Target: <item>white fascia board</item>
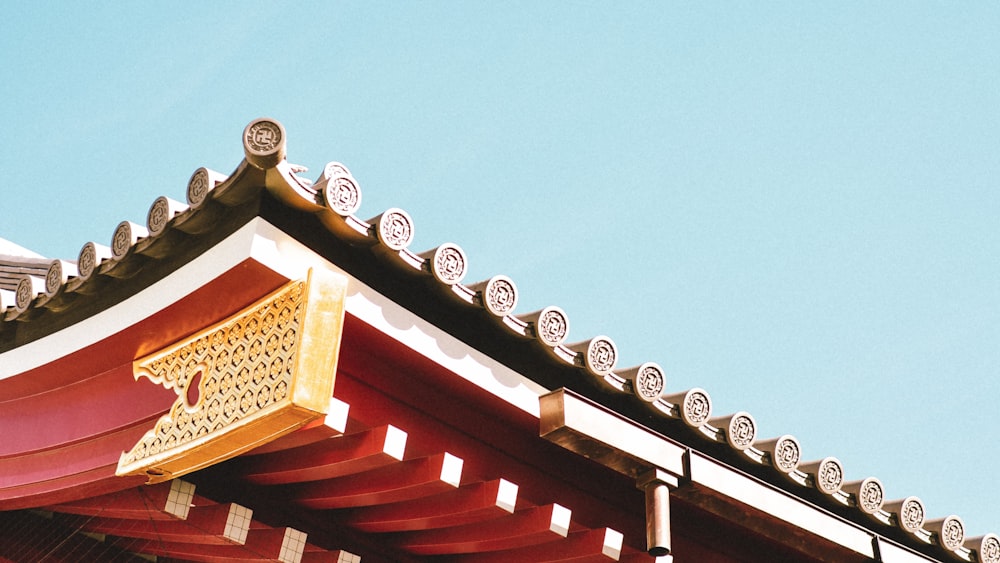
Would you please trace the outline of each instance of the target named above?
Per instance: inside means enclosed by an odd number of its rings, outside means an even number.
[[[902,547],[881,537],[877,539],[880,557],[880,561],[887,563],[935,563],[939,560],[932,559]]]
[[[81,322],[0,355],[0,380],[38,367],[100,341],[172,305],[250,257],[287,279],[304,279],[309,268],[317,267],[340,273],[348,278],[347,312],[459,376],[537,418],[539,414],[538,397],[548,390],[434,326],[362,283],[259,216],[187,264],[135,295]]]
[[[168,275],[158,282],[123,301],[80,322],[47,336],[0,354],[0,380],[38,367],[100,341],[175,303],[211,280],[223,274],[248,256],[255,236],[255,227],[252,221],[181,268]]]
[[[690,478],[692,482],[718,492],[777,518],[870,558],[875,558],[872,533],[862,528],[826,512],[798,498],[746,476],[696,452],[689,453]]]
[[[322,267],[345,275],[348,279],[348,289],[345,309],[348,313],[448,370],[536,418],[540,416],[538,397],[549,390],[466,344],[392,301],[323,258],[281,230],[258,218],[257,236],[254,246],[254,259],[289,279],[303,278],[310,267]]]

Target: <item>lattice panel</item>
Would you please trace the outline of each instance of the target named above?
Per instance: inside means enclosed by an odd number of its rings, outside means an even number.
[[[176,392],[178,397],[170,409],[119,462],[118,475],[147,474],[151,483],[169,479],[223,460],[278,437],[324,414],[331,394],[342,325],[346,279],[328,272],[313,272],[308,281],[294,281],[233,316],[185,340],[134,362],[134,377],[145,377]]]

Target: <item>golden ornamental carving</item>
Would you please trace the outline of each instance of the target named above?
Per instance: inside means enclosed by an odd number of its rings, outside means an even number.
[[[230,458],[290,432],[326,414],[332,393],[343,323],[347,278],[327,271],[311,270],[306,281],[293,281],[231,317],[184,340],[133,362],[134,378],[144,377],[178,393],[172,408],[129,451],[121,454],[117,475],[147,475],[150,483],[165,481]]]

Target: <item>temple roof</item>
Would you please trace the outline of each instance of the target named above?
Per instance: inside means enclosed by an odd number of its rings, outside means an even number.
[[[883,484],[873,477],[847,482],[845,466],[834,456],[811,461],[801,459],[801,444],[790,434],[759,440],[755,418],[745,411],[717,416],[708,393],[702,389],[670,390],[664,370],[653,361],[630,367],[617,366],[618,344],[601,334],[569,343],[570,318],[556,305],[529,312],[517,311],[519,292],[513,279],[500,274],[471,284],[464,279],[469,258],[459,246],[448,242],[419,253],[410,249],[416,222],[403,209],[389,208],[363,220],[358,214],[362,201],[360,183],[342,163],[330,162],[315,181],[302,177],[304,169],[287,162],[284,152],[285,129],[275,120],[261,119],[249,124],[244,134],[246,158],[230,176],[203,168],[194,172],[187,187],[186,203],[162,196],[150,206],[145,226],[125,220],[115,228],[108,246],[88,241],[73,260],[48,259],[0,239],[0,354],[85,319],[93,310],[83,304],[100,296],[106,305],[134,294],[150,280],[142,271],[170,272],[169,265],[234,231],[248,217],[259,214],[382,293],[419,316],[548,389],[564,387],[686,445],[857,524],[897,540],[921,553],[984,561],[1000,561],[1000,539],[991,533],[981,538],[965,538],[963,521],[956,515],[929,517],[920,498],[886,499]],[[276,144],[254,144],[257,139],[280,139]]]

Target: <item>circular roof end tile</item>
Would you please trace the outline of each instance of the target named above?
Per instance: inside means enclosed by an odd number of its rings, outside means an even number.
[[[915,533],[923,527],[926,516],[926,511],[922,502],[917,497],[911,496],[900,500],[893,501],[886,503],[885,509],[889,512],[895,515],[898,526],[905,531],[911,533]]]
[[[503,317],[512,313],[516,307],[518,296],[516,285],[509,277],[502,275],[496,275],[484,281],[474,284],[468,288],[477,293],[477,297],[480,302],[489,313],[497,317]]]
[[[433,275],[436,280],[445,285],[455,285],[463,279],[467,271],[468,261],[465,253],[458,245],[451,243],[444,243],[436,248],[420,254],[420,257],[426,260],[425,266]]]
[[[269,118],[259,118],[247,125],[243,133],[243,142],[246,159],[250,164],[260,169],[274,168],[286,157],[286,137],[285,130],[282,124],[276,120]]]
[[[395,208],[390,208],[368,222],[374,224],[375,233],[379,241],[390,250],[399,251],[404,249],[412,242],[414,234],[414,227],[413,222],[409,215],[401,209]]]
[[[335,214],[344,217],[350,216],[357,212],[361,206],[362,192],[357,182],[352,176],[345,174],[334,174],[328,178],[322,188],[324,206]]]
[[[856,507],[867,515],[874,515],[881,510],[885,501],[885,496],[884,487],[880,481],[872,476],[863,480],[847,483],[843,486],[843,490],[848,493],[854,495]]]
[[[965,547],[976,550],[978,557],[979,563],[1000,563],[1000,536],[990,533],[983,536],[969,539],[965,543]]]
[[[675,405],[678,411],[680,417],[684,423],[693,428],[699,428],[709,421],[711,416],[712,406],[710,397],[707,392],[699,388],[693,388],[686,391],[670,395],[664,398],[666,401]]]
[[[844,470],[840,461],[833,457],[827,457],[821,460],[804,464],[799,468],[804,472],[812,476],[814,485],[817,490],[825,494],[832,495],[840,491],[844,482]]]
[[[801,447],[797,439],[790,435],[782,435],[781,437],[766,441],[758,445],[758,448],[769,453],[771,466],[780,472],[786,474],[790,474],[797,469],[801,460]]]
[[[630,387],[634,395],[641,400],[647,403],[653,403],[660,398],[665,388],[665,375],[663,370],[658,364],[651,362],[646,362],[636,367],[624,371],[619,375],[624,379],[630,382]]]

